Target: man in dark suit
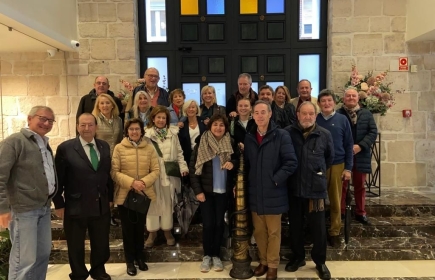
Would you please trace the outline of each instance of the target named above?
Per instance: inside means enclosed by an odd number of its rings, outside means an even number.
[[[112,278],[106,273],[104,266],[110,255],[109,244],[110,210],[113,200],[113,182],[110,176],[111,162],[109,145],[104,141],[94,138],[97,127],[95,116],[84,112],[78,119],[77,129],[79,134],[77,138],[66,141],[59,145],[56,154],[55,161],[59,185],[59,190],[53,200],[56,211],[56,215],[64,219],[64,227],[67,243],[69,260],[71,269],[70,278],[85,280],[90,274],[93,279],[107,280]],[[88,230],[92,252],[90,262],[92,268],[88,271],[84,262],[84,245],[86,230]]]

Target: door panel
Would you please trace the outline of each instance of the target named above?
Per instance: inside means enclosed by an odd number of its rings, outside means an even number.
[[[297,1],[283,0],[139,0],[139,10],[146,9],[145,1],[164,2],[166,19],[166,42],[146,42],[142,25],[149,21],[145,20],[143,15],[139,17],[140,30],[141,70],[147,69],[147,57],[160,57],[163,53],[168,59],[168,87],[172,89],[184,86],[195,96],[199,94],[197,90],[210,83],[218,83],[220,101],[224,95],[228,98],[237,88],[237,78],[240,73],[246,72],[251,74],[256,88],[268,83],[274,86],[284,83],[290,88],[295,88],[302,68],[304,73],[309,73],[310,65],[299,65],[299,56],[303,54],[320,54],[320,63],[314,71],[319,73],[319,88],[323,88],[326,83],[326,24],[320,26],[319,39],[300,37],[300,28],[304,27],[304,34],[310,32],[309,25],[312,8],[305,11],[305,7],[315,7],[320,13],[319,22],[327,22],[327,0],[302,0]],[[314,1],[317,6],[308,5]],[[314,46],[314,51],[308,48]],[[155,27],[159,22],[154,22]]]

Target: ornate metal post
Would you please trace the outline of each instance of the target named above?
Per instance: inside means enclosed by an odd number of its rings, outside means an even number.
[[[242,279],[247,279],[253,277],[253,272],[250,266],[252,260],[249,254],[249,242],[250,236],[248,226],[248,219],[246,203],[246,191],[245,174],[243,153],[241,153],[240,160],[240,165],[237,176],[237,181],[235,193],[235,211],[233,215],[234,219],[234,223],[232,239],[233,256],[231,259],[233,266],[230,272],[230,276],[233,278]]]

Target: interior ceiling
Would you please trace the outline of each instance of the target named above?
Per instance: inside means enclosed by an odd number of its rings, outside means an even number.
[[[33,38],[23,34],[13,29],[10,32],[8,27],[4,25],[0,25],[0,36],[1,40],[0,47],[0,52],[41,52],[46,51],[49,49],[56,49],[48,45],[37,40]]]

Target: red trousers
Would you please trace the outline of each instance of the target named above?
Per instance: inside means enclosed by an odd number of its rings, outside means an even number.
[[[354,164],[352,171],[352,180],[354,188],[354,194],[356,206],[356,215],[366,215],[365,206],[365,197],[366,193],[365,188],[366,173],[361,173],[357,171]],[[342,190],[341,209],[341,213],[344,214],[346,205],[346,194],[349,181],[344,181],[343,184]]]

